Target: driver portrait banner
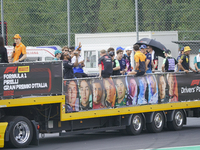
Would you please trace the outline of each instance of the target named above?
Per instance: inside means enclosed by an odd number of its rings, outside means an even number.
[[[0,84],[2,85],[0,88],[0,95],[1,99],[20,98],[20,97],[29,96],[49,95],[56,94],[62,94],[62,66],[61,62],[37,62],[35,63],[28,63],[10,64],[2,65],[1,63],[0,70]]]
[[[66,109],[66,113],[72,112],[85,111],[110,108],[125,107],[144,105],[157,104],[171,103],[185,101],[199,100],[200,88],[200,75],[193,73],[161,73],[157,74],[147,74],[143,76],[115,76],[108,78],[89,78],[81,79],[67,80],[66,84],[64,87],[64,92],[66,96],[66,103],[65,105]]]

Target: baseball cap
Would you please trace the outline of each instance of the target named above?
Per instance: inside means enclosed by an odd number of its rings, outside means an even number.
[[[57,55],[55,54],[61,53],[63,52],[59,50],[55,50],[54,54]]]
[[[16,35],[12,38],[15,39],[21,39],[21,36],[18,34],[14,34]]]
[[[180,50],[180,51],[184,51],[184,47],[183,46]]]
[[[129,46],[125,48],[125,51],[130,50],[131,50],[132,52],[133,48]]]
[[[189,51],[191,50],[189,46],[185,46],[184,48],[184,52]]]
[[[75,48],[75,51],[78,47],[77,45]],[[81,50],[81,48],[80,48],[77,50]]]
[[[140,49],[146,49],[148,47],[146,45],[142,45],[141,44]]]
[[[172,52],[168,49],[166,50],[162,53],[166,53],[170,55],[171,53]]]
[[[119,45],[116,49],[116,51],[121,50],[119,49],[123,50],[125,49],[120,46]]]
[[[109,54],[111,57],[115,55],[116,54],[112,51],[110,51]]]

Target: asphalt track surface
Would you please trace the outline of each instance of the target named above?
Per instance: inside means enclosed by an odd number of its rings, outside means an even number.
[[[63,137],[59,137],[58,134],[46,134],[44,138],[40,138],[40,142],[39,146],[30,146],[26,148],[23,148],[23,150],[81,150],[130,150],[143,149],[150,150],[154,149],[165,150],[200,150],[200,118],[188,118],[187,125],[185,125],[181,131],[167,131],[165,130],[159,133],[150,133],[143,131],[140,135],[134,136],[123,135],[117,131],[111,131],[96,133],[92,133],[77,135],[71,135]],[[10,148],[5,148],[8,149]]]

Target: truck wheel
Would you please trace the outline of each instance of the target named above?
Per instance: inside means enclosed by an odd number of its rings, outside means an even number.
[[[140,134],[143,128],[144,123],[143,118],[141,114],[133,114],[132,118],[131,119],[131,124],[130,125],[126,127],[127,134],[134,135]]]
[[[184,115],[182,110],[175,110],[175,112],[173,116],[173,121],[171,121],[167,122],[167,125],[168,129],[173,130],[177,131],[175,130],[181,130],[183,126],[184,119]]]
[[[164,117],[162,112],[155,112],[153,116],[153,119],[151,123],[147,123],[146,127],[149,132],[156,133],[161,132],[164,126]]]
[[[22,148],[28,146],[30,143],[33,137],[33,128],[30,121],[26,118],[22,116],[15,116],[17,117],[12,117],[12,119],[8,121],[12,121],[13,123],[11,127],[11,129],[9,135],[9,143],[13,146],[18,148]]]

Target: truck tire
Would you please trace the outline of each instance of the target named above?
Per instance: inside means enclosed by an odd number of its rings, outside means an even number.
[[[183,126],[184,120],[184,115],[182,110],[175,110],[174,114],[173,115],[173,119],[174,120],[167,122],[167,126],[169,130],[175,130],[173,131],[181,130]]]
[[[131,119],[131,124],[130,125],[126,127],[126,130],[127,134],[132,135],[136,135],[140,134],[143,129],[144,122],[143,118],[141,114],[133,114],[133,115]]]
[[[30,143],[33,137],[33,128],[30,121],[26,118],[22,116],[15,116],[17,117],[12,117],[7,121],[10,122],[12,121],[13,123],[11,126],[9,134],[9,143],[14,147],[20,148],[27,147]]]
[[[149,132],[156,133],[161,132],[164,126],[164,117],[162,112],[155,112],[153,116],[153,119],[151,123],[147,123],[146,126],[146,127]]]

